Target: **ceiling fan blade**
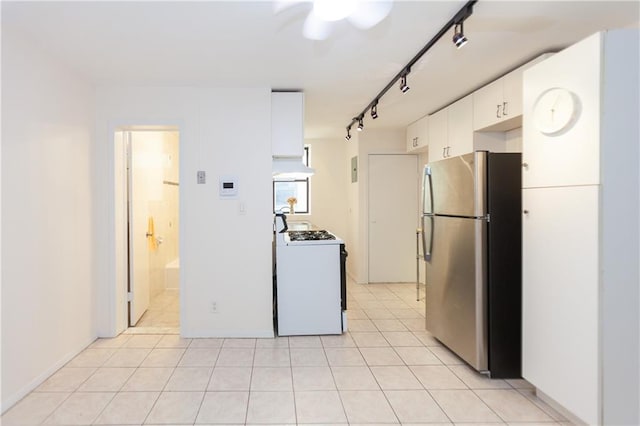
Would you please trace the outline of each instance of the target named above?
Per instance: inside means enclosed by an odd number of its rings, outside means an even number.
[[[312,12],[310,12],[307,17],[304,23],[303,30],[303,34],[307,39],[316,40],[323,40],[327,39],[331,32],[332,27],[332,23],[323,20],[319,18]]]
[[[392,0],[384,0],[368,1],[359,1],[354,11],[347,19],[355,26],[360,29],[368,29],[376,25],[384,19],[390,13],[392,5]]]

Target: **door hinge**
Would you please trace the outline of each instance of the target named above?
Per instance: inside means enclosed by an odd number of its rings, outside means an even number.
[[[127,295],[127,302],[131,302],[133,299],[133,294],[132,292],[128,292]]]

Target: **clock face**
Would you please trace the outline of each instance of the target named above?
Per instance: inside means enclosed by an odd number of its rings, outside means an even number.
[[[550,136],[556,135],[569,128],[575,123],[578,113],[577,97],[571,91],[561,88],[551,88],[542,93],[538,98],[534,105],[534,116],[535,124],[542,133]]]

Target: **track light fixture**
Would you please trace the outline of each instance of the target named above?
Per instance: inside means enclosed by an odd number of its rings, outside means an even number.
[[[364,115],[370,110],[373,119],[378,118],[377,109],[378,102],[399,80],[401,92],[406,93],[409,89],[407,82],[407,76],[411,71],[412,66],[416,64],[429,49],[437,42],[453,27],[454,31],[453,41],[457,48],[462,47],[469,40],[464,36],[463,27],[463,22],[472,15],[474,6],[478,0],[468,0],[465,4],[440,30],[401,70],[377,95],[364,109],[361,114],[353,118],[347,127],[347,135],[345,139],[349,140],[351,136],[349,131],[356,122],[358,123],[357,131],[362,131],[364,127],[363,122]]]
[[[458,49],[459,49],[465,45],[468,41],[468,40],[464,34],[463,26],[463,22],[462,22],[455,24],[454,30],[453,41],[453,42]]]
[[[347,127],[347,133],[345,137],[345,140],[349,141],[351,139],[351,135],[350,132],[351,126]]]
[[[401,77],[400,84],[400,90],[403,92],[401,93],[406,93],[410,88],[407,84],[407,75],[405,74]]]

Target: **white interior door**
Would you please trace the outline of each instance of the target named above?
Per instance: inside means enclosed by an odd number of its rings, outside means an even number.
[[[129,325],[134,326],[140,319],[149,307],[150,295],[150,275],[149,258],[150,242],[155,236],[148,237],[149,225],[149,192],[147,188],[149,180],[149,169],[144,166],[147,140],[142,138],[136,138],[136,132],[127,132],[128,151],[129,189],[129,302]]]
[[[369,263],[369,282],[416,282],[416,246],[415,242],[418,212],[418,160],[416,155],[401,155],[370,155],[368,160],[369,172],[368,198],[369,206],[369,236],[368,242]]]

